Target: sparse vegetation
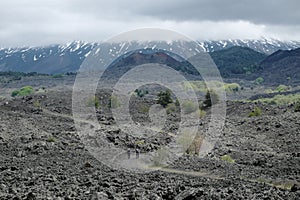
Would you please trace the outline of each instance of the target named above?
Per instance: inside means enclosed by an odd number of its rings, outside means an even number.
[[[93,106],[98,109],[100,107],[100,103],[98,97],[94,96],[93,96],[89,98],[87,102],[87,106],[89,107],[93,107]]]
[[[34,91],[34,89],[30,86],[25,86],[23,87],[19,90],[14,90],[11,95],[12,97],[21,96],[27,96],[33,93]]]
[[[253,110],[249,113],[249,117],[254,117],[261,116],[262,112],[262,110],[260,108],[256,107],[255,106],[254,110]]]
[[[300,94],[292,94],[288,95],[277,95],[271,98],[263,98],[253,101],[255,102],[259,102],[267,104],[280,105],[285,105],[296,104],[296,102],[300,101]]]

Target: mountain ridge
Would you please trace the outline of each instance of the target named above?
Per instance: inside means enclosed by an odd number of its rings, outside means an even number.
[[[100,45],[97,43],[91,43],[79,41],[75,41],[62,45],[51,45],[40,47],[5,48],[0,50],[0,71],[9,71],[32,72],[51,74],[59,73],[76,72],[79,68],[85,58],[92,52],[95,47]],[[199,42],[199,49],[206,52],[214,52],[218,50],[221,50],[235,46],[248,47],[248,48],[253,47],[255,51],[266,52],[266,48],[268,47],[268,52],[274,52],[280,49],[285,50],[300,47],[300,42],[285,42],[274,40],[259,40],[243,40],[213,41]],[[116,46],[112,47],[107,47],[106,51],[108,51],[113,57],[117,58],[119,55],[118,49],[122,48],[123,43],[116,43]],[[172,44],[166,45],[167,51],[172,51],[171,46],[176,47],[176,43]],[[149,48],[155,48],[155,43],[149,43]]]

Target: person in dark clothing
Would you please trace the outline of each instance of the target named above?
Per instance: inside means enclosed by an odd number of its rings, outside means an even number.
[[[138,159],[140,154],[140,151],[137,147],[136,149],[136,159]]]
[[[130,159],[130,156],[131,152],[129,148],[127,150],[128,159]]]

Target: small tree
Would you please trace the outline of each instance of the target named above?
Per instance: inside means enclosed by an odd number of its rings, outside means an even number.
[[[172,98],[171,97],[171,91],[169,90],[165,90],[167,91],[163,91],[159,92],[158,96],[157,94],[158,98],[157,102],[165,108],[168,104],[173,102]]]
[[[219,97],[218,96],[215,92],[214,90],[207,90],[207,92],[205,96],[205,99],[203,103],[203,107],[206,108],[210,107],[214,104],[215,104],[219,101]]]

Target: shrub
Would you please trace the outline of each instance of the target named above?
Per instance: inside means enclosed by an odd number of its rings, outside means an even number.
[[[229,84],[225,84],[224,87],[225,85],[225,90],[227,93],[231,93],[234,92],[234,93],[239,91],[241,88],[241,86],[237,83],[231,83]]]
[[[202,145],[203,140],[203,136],[202,138],[199,134],[194,137],[196,138],[194,138],[192,143],[187,150],[186,153],[190,154],[195,153],[193,154],[198,155]]]
[[[41,106],[39,101],[37,100],[33,102],[33,106],[36,108],[40,108]]]
[[[234,163],[236,161],[229,155],[223,155],[221,158],[221,160],[231,163]]]
[[[181,145],[183,152],[189,153],[189,148],[191,145],[194,139],[193,135],[188,131],[184,131],[177,139],[177,143]]]
[[[168,104],[173,102],[172,98],[171,97],[171,91],[169,90],[165,90],[167,91],[163,91],[159,92],[158,96],[157,94],[158,98],[157,103],[163,106],[164,107],[166,107]]]
[[[199,110],[199,116],[200,118],[204,118],[206,116],[206,112],[204,110],[200,109]]]
[[[141,98],[145,95],[149,93],[148,90],[144,90],[136,89],[135,92],[137,96]]]
[[[249,113],[249,117],[260,116],[261,116],[262,112],[262,110],[260,108],[256,107],[257,108],[253,108],[255,109]]]
[[[258,77],[255,81],[256,84],[259,85],[264,82],[264,79],[262,77]]]
[[[51,78],[62,78],[63,76],[63,74],[55,74],[51,76],[53,77]]]
[[[145,105],[141,104],[143,105],[141,105],[138,107],[138,111],[141,113],[144,113],[145,114],[149,112],[149,107]]]
[[[110,98],[110,100],[109,104],[110,108],[118,108],[121,104],[117,97],[117,96],[112,95]]]
[[[56,141],[54,137],[49,137],[47,140],[47,142],[55,142]]]
[[[285,85],[279,85],[276,89],[277,92],[284,92],[289,90],[289,87]]]
[[[14,90],[11,95],[12,97],[21,96],[27,96],[33,93],[34,91],[32,87],[30,86],[25,86],[23,87],[19,90]]]
[[[100,107],[100,103],[98,97],[94,96],[93,96],[89,98],[87,102],[87,106],[89,107],[93,107],[93,106],[98,109]]]
[[[198,108],[197,104],[191,101],[186,101],[184,102],[183,102],[182,106],[185,113],[188,114],[196,111]]]
[[[166,110],[167,114],[174,113],[176,110],[176,105],[173,103],[171,103],[167,105]]]
[[[300,101],[297,101],[294,109],[295,112],[300,112]]]

